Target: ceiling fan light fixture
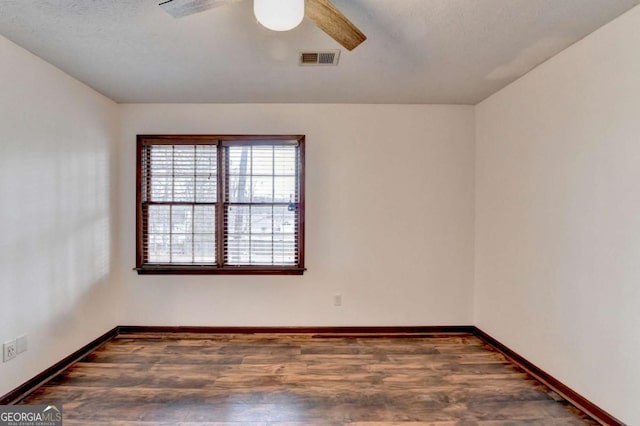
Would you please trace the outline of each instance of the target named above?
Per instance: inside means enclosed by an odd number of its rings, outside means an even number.
[[[304,17],[304,8],[305,0],[254,0],[254,14],[259,23],[270,30],[279,31],[288,31],[298,26],[302,21]]]

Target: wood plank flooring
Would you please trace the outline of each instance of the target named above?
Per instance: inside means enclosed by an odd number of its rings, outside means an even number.
[[[63,403],[65,425],[100,425],[135,426],[158,425],[277,426],[326,425],[371,426],[427,425],[438,426],[465,425],[592,425],[596,424],[553,392],[520,370],[476,337],[467,334],[390,338],[360,336],[336,337],[305,335],[250,335],[133,334],[120,336],[86,357],[24,400],[25,404]]]

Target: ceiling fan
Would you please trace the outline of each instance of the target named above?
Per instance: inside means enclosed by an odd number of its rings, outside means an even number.
[[[308,19],[344,47],[350,51],[366,40],[366,36],[351,22],[328,0],[254,0],[254,12],[259,22],[266,27],[278,31],[283,31],[295,28],[304,18]],[[166,0],[159,4],[166,12],[176,18],[184,17],[230,3],[238,2],[243,0]]]

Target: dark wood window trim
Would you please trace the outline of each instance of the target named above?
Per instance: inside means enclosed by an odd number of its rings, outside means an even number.
[[[305,272],[304,262],[305,192],[305,135],[137,135],[136,175],[136,269],[139,274],[173,274],[196,275],[220,274],[237,275],[301,275]],[[227,186],[228,173],[224,169],[225,160],[223,147],[230,145],[240,145],[244,143],[254,146],[273,143],[275,141],[297,141],[298,151],[297,177],[298,197],[296,204],[297,231],[296,235],[298,257],[296,265],[228,265],[225,261],[225,226],[224,211],[228,203],[224,191]],[[215,145],[217,149],[217,190],[215,231],[216,265],[154,263],[146,262],[144,249],[145,235],[145,225],[144,206],[150,197],[143,194],[144,189],[150,191],[148,183],[143,182],[144,176],[143,165],[145,161],[145,146],[150,145]]]

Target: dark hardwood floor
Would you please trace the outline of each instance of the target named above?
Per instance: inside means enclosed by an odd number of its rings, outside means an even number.
[[[356,336],[336,337],[305,335],[255,335],[125,334],[108,343],[29,396],[23,403],[32,404],[57,403],[64,405],[64,425],[249,425],[274,425],[282,426],[317,425],[379,426],[386,425],[592,425],[596,424],[553,392],[511,364],[476,337],[466,334],[422,337],[408,336],[397,338]]]

